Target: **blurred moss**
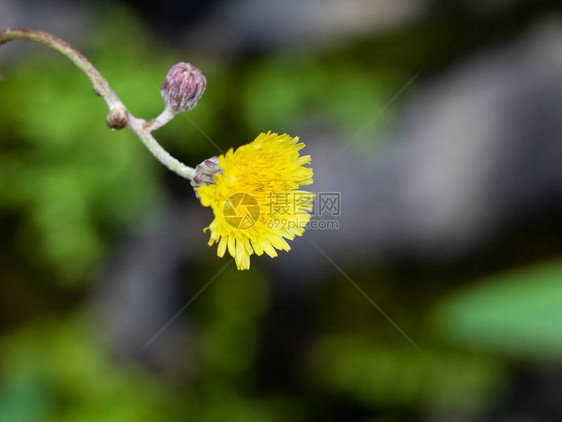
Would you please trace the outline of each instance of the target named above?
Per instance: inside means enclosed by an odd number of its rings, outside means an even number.
[[[0,420],[19,422],[35,420],[65,422],[90,421],[119,422],[124,420],[139,421],[163,421],[192,420],[214,422],[226,421],[279,422],[287,420],[302,420],[302,411],[294,398],[279,396],[266,397],[252,394],[224,376],[224,364],[211,358],[203,370],[201,382],[190,384],[168,383],[143,369],[132,361],[113,358],[100,341],[100,331],[92,322],[91,315],[83,315],[44,319],[3,338],[0,343]],[[232,348],[234,342],[225,345],[225,353],[244,355],[248,352],[239,346]],[[235,329],[229,336],[240,335],[240,329]]]
[[[486,410],[497,398],[504,381],[504,372],[502,366],[495,360],[482,356],[475,356],[438,349],[391,348],[378,346],[358,336],[335,335],[316,342],[310,357],[311,365],[311,374],[314,384],[326,392],[342,395],[365,405],[382,408],[391,407],[400,407],[430,411],[458,411],[464,413],[477,413]]]
[[[167,387],[130,362],[113,362],[100,346],[97,332],[81,317],[63,320],[45,320],[4,339],[0,342],[2,380],[0,384],[0,420],[13,421],[22,420],[62,421],[120,421],[124,420],[147,421],[177,420],[188,414],[190,400],[189,391]]]
[[[437,305],[434,316],[435,323],[445,337],[465,345],[493,350],[513,357],[524,356],[541,359],[550,358],[558,360],[562,351],[562,267],[562,261],[553,261],[534,265],[497,274],[478,281],[465,289],[450,296]]]
[[[162,206],[163,196],[160,174],[166,171],[145,149],[138,139],[127,130],[112,133],[103,122],[108,109],[102,100],[92,95],[92,88],[86,77],[65,58],[52,51],[39,51],[35,57],[18,63],[6,72],[0,93],[0,124],[4,129],[0,137],[0,213],[19,214],[18,249],[28,263],[51,272],[58,279],[70,284],[82,283],[91,279],[91,273],[106,255],[108,243],[114,235],[156,212]],[[184,58],[173,52],[162,49],[150,42],[146,33],[135,21],[132,14],[117,9],[92,38],[95,47],[84,51],[90,60],[97,66],[133,113],[146,118],[156,116],[163,108],[159,92],[161,82],[171,64]],[[206,147],[208,143],[189,120],[178,118],[159,134],[159,140],[181,158],[189,162],[185,155]],[[215,120],[213,103],[204,98],[201,105],[189,117],[203,127],[213,127],[210,122]],[[211,84],[208,96],[213,98],[213,89]],[[191,188],[186,183],[186,193]]]
[[[201,342],[200,346],[206,370],[211,374],[227,378],[238,377],[245,373],[249,373],[256,361],[259,344],[259,330],[261,318],[268,307],[268,290],[267,281],[258,270],[246,274],[231,268],[213,286],[200,305],[204,310],[201,320]]]
[[[326,66],[321,59],[300,54],[282,55],[267,58],[249,71],[243,94],[242,117],[250,129],[256,132],[270,130],[281,132],[311,124],[319,123],[324,125],[328,122],[341,132],[344,138],[354,139],[355,148],[372,149],[380,146],[380,142],[373,142],[373,137],[389,126],[393,119],[393,112],[384,108],[407,78],[401,81],[401,72],[374,68],[368,68],[355,64],[339,63],[335,65]]]
[[[80,282],[104,254],[105,240],[101,229],[108,228],[118,229],[122,224],[131,223],[142,209],[154,210],[161,197],[149,159],[132,137],[125,133],[111,134],[102,120],[106,110],[89,101],[98,102],[95,97],[90,100],[88,81],[73,68],[71,73],[62,63],[27,62],[9,72],[0,95],[0,103],[12,104],[13,108],[4,108],[0,120],[19,120],[15,134],[4,134],[0,141],[3,151],[0,157],[0,176],[3,182],[0,188],[1,212],[19,210],[22,220],[19,248],[29,261],[49,266],[63,279],[70,282]]]
[[[223,282],[216,283],[211,296],[212,305],[211,310],[215,315],[223,317],[237,317],[252,320],[258,320],[268,310],[269,304],[269,280],[257,269],[254,271],[245,273],[238,271],[229,271],[228,279]]]
[[[202,406],[196,420],[203,422],[217,422],[221,421],[238,422],[279,422],[293,419],[284,419],[284,416],[289,416],[282,411],[278,413],[274,407],[270,406],[268,402],[263,402],[243,396],[235,389],[229,388],[228,386],[215,383],[210,390],[206,391],[207,400],[215,405]]]

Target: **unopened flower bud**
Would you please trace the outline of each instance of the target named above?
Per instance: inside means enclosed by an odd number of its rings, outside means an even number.
[[[195,107],[205,91],[206,85],[206,80],[205,76],[201,70],[195,66],[189,63],[180,62],[175,64],[171,67],[161,88],[161,93],[163,101],[168,109],[174,113],[179,113],[191,110]]]
[[[191,183],[195,190],[200,187],[212,184],[215,184],[214,176],[223,172],[219,164],[219,160],[216,156],[205,160],[201,163],[195,167],[196,174]]]
[[[127,110],[123,109],[112,109],[106,117],[106,122],[109,127],[114,130],[117,129],[121,129],[127,126],[128,122],[128,114]]]

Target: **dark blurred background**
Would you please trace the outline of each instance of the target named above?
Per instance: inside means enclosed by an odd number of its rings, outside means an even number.
[[[148,119],[162,111],[159,88],[169,67],[177,61],[191,61],[207,74],[208,88],[197,108],[156,132],[157,139],[174,155],[189,165],[252,140],[260,132],[269,130],[301,136],[315,171],[314,192],[337,194],[338,208],[316,209],[317,227],[291,243],[293,250],[275,259],[253,257],[251,271],[241,272],[206,245],[212,212],[200,206],[188,183],[159,165],[130,131],[111,132],[105,125],[106,104],[93,95],[88,79],[65,58],[41,45],[16,40],[0,48],[0,397],[0,421],[468,421],[548,422],[562,420],[562,11],[560,1],[504,0],[295,0],[123,1],[1,0],[0,28],[27,27],[51,32],[76,46],[96,65],[134,115]]]

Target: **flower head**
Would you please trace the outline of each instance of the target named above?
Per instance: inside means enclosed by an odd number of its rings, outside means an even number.
[[[235,258],[238,269],[248,269],[250,265],[250,256],[254,253],[260,256],[264,252],[271,257],[277,257],[276,249],[288,251],[290,247],[285,239],[292,240],[296,236],[301,236],[309,220],[314,194],[297,189],[302,185],[308,185],[312,183],[313,170],[302,165],[310,163],[310,156],[300,156],[299,152],[305,145],[299,142],[299,138],[269,132],[260,134],[253,142],[239,147],[235,152],[231,149],[218,159],[222,172],[214,174],[214,183],[196,188],[202,204],[212,208],[215,218],[206,230],[210,230],[209,246],[218,241],[217,256],[222,257],[227,250]]]

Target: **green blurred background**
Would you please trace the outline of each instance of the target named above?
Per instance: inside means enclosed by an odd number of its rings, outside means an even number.
[[[386,223],[376,218],[385,197],[389,216],[408,206],[392,200],[400,189],[394,181],[414,168],[391,157],[410,150],[408,126],[416,111],[432,109],[431,94],[444,84],[459,98],[466,92],[453,76],[464,69],[486,80],[486,62],[499,81],[514,77],[503,73],[515,49],[535,51],[538,44],[525,41],[544,26],[552,39],[561,40],[559,2],[333,1],[228,1],[151,3],[146,1],[88,2],[7,0],[0,8],[0,28],[26,26],[53,32],[79,48],[98,68],[134,115],[148,119],[162,111],[159,88],[168,69],[176,61],[191,61],[205,72],[209,86],[197,108],[155,133],[158,140],[177,158],[190,165],[251,140],[260,132],[270,130],[299,135],[308,146],[320,191],[341,193],[342,213],[339,230],[306,233],[329,259],[304,239],[294,241],[294,250],[277,259],[254,258],[249,272],[240,272],[216,256],[202,230],[213,218],[199,205],[188,183],[159,166],[130,131],[111,132],[105,124],[106,105],[92,93],[88,80],[64,58],[42,46],[16,41],[0,47],[0,214],[0,421],[413,421],[562,421],[562,232],[560,126],[545,124],[560,119],[562,92],[552,84],[536,90],[537,112],[525,122],[504,116],[506,132],[491,136],[487,148],[473,157],[475,164],[485,160],[497,144],[525,158],[482,184],[493,188],[482,200],[497,218],[475,230],[459,215],[455,226],[480,235],[462,247],[433,244],[416,224]],[[432,138],[440,146],[459,144],[479,126],[456,126]],[[547,168],[554,159],[547,189],[533,187],[533,169]],[[547,73],[531,61],[529,78],[513,82],[525,89]],[[527,190],[532,194],[503,201],[504,192]],[[505,99],[507,106],[526,104],[527,97]],[[327,172],[319,165],[343,154]],[[552,81],[560,81],[562,65],[552,70]],[[504,69],[492,54],[507,55]],[[524,140],[510,143],[511,130]],[[510,166],[498,159],[490,167]],[[365,295],[389,316],[390,323]],[[439,161],[428,163],[439,174]]]

